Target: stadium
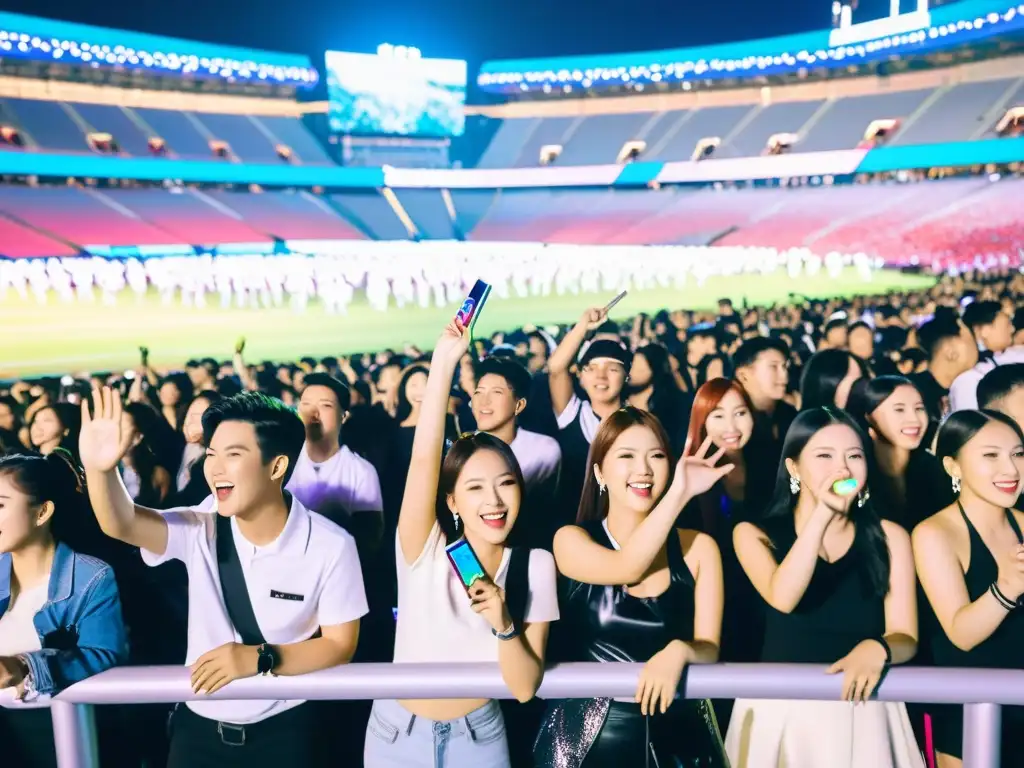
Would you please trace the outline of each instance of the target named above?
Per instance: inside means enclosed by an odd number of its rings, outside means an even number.
[[[180,364],[196,354],[220,357],[243,335],[258,358],[349,353],[427,341],[423,333],[443,314],[413,306],[376,315],[367,299],[367,264],[380,264],[380,280],[409,283],[429,293],[430,260],[450,241],[460,242],[465,273],[448,281],[458,295],[498,244],[527,263],[553,262],[535,244],[576,245],[569,272],[593,258],[636,263],[643,255],[627,246],[707,247],[709,273],[683,287],[636,290],[622,312],[655,311],[666,306],[709,307],[719,295],[753,303],[784,300],[794,287],[808,295],[840,295],[922,284],[920,276],[976,264],[1019,264],[1021,230],[1022,60],[1016,51],[1022,11],[1010,3],[973,1],[937,7],[920,28],[855,28],[844,42],[835,30],[724,46],[563,60],[486,62],[477,87],[506,103],[464,108],[466,66],[447,72],[446,100],[437,101],[428,60],[389,50],[370,57],[379,77],[408,76],[427,89],[396,109],[458,115],[440,123],[386,126],[380,110],[354,118],[342,95],[371,91],[375,83],[348,83],[337,71],[362,71],[349,54],[331,54],[327,103],[302,99],[319,76],[310,59],[51,22],[9,14],[0,16],[0,50],[6,70],[0,84],[0,288],[3,325],[32,331],[4,335],[0,354],[6,374],[127,367],[145,344],[161,364]],[[538,323],[566,323],[578,313],[558,296],[580,290],[578,276],[532,306]],[[847,270],[835,279],[826,271],[798,282],[781,264],[831,256]],[[732,272],[728,265],[756,247],[773,266]],[[335,274],[319,275],[311,264],[318,254],[331,254]],[[284,307],[291,293],[309,296],[308,314]],[[281,259],[291,254],[311,273],[302,279]],[[185,298],[193,305],[168,324],[167,311]],[[871,283],[853,267],[854,256],[871,265]],[[486,330],[500,330],[505,317],[488,315]],[[632,277],[610,275],[606,292]]]
[[[659,765],[741,768],[1022,768],[1024,575],[1024,4],[1007,0],[834,0],[830,26],[691,46],[566,55],[586,44],[527,57],[473,59],[472,46],[498,44],[482,29],[459,43],[460,58],[436,58],[422,39],[303,54],[216,43],[216,21],[188,38],[0,11],[0,766],[16,768],[286,768],[628,768]],[[245,20],[273,27],[279,14],[248,8]]]

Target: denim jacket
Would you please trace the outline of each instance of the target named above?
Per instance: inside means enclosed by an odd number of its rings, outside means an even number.
[[[33,689],[41,695],[52,695],[75,683],[125,661],[127,657],[127,643],[119,596],[113,571],[107,564],[95,558],[77,553],[62,543],[58,543],[51,567],[46,602],[33,619],[43,649],[22,654],[30,669]],[[0,616],[4,615],[10,605],[12,556],[0,553]]]

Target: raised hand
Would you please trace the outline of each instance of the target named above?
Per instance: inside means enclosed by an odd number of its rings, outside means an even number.
[[[1011,600],[1017,600],[1024,595],[1024,545],[1016,547],[1006,555],[997,558],[998,570],[997,586],[1002,593]]]
[[[433,361],[451,365],[457,365],[461,359],[468,351],[471,339],[470,331],[457,319],[449,323],[435,345],[433,356]]]
[[[721,448],[709,456],[713,441],[708,436],[694,455],[690,456],[691,442],[687,441],[682,457],[677,464],[672,485],[675,491],[692,498],[708,491],[723,477],[734,469],[734,464],[729,463],[721,466],[715,466],[724,454],[725,449]]]
[[[598,329],[607,319],[607,315],[602,308],[589,308],[581,316],[578,325],[584,327],[588,332],[592,332]]]
[[[90,413],[88,397],[82,401],[82,424],[79,440],[79,449],[82,466],[86,471],[107,472],[114,470],[130,448],[135,437],[131,429],[126,429],[122,423],[122,403],[120,393],[106,385],[101,389],[94,385],[92,389],[92,400],[94,404],[94,413]]]

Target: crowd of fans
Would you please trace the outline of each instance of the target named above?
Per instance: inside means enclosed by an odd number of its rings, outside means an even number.
[[[1024,515],[1019,511],[1024,453],[1024,315],[1017,307],[1024,276],[997,270],[943,278],[930,291],[755,307],[720,301],[716,313],[665,311],[618,324],[596,307],[557,333],[528,326],[481,340],[454,321],[433,347],[285,363],[246,363],[242,341],[228,360],[190,360],[183,371],[154,371],[144,349],[137,372],[12,382],[0,389],[0,749],[6,765],[44,766],[56,763],[45,701],[68,685],[119,664],[187,664],[198,699],[174,707],[100,708],[99,733],[103,766],[382,766],[592,768],[646,765],[863,768],[956,766],[962,751],[961,708],[871,701],[871,694],[891,664],[1014,668],[1024,639]],[[451,699],[338,703],[204,699],[239,677],[301,674],[349,662],[496,662],[515,701]],[[843,702],[675,699],[685,665],[720,661],[824,664],[843,679]],[[536,701],[545,666],[553,661],[643,662],[635,698]],[[465,538],[485,573],[466,587],[449,564],[447,547]],[[1003,766],[1024,765],[1012,738],[1024,717],[1009,707],[1003,712]]]

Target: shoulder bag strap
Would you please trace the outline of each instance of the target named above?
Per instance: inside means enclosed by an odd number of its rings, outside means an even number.
[[[222,594],[229,618],[245,645],[254,646],[262,645],[265,640],[255,616],[234,540],[230,519],[216,514],[216,550]]]
[[[529,595],[529,563],[531,550],[526,547],[514,547],[511,554],[506,582],[506,604],[516,630],[522,631],[526,610],[526,606]]]

